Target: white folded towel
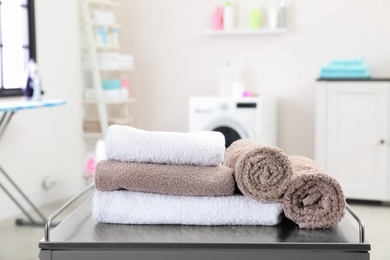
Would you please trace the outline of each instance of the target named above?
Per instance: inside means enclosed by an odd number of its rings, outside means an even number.
[[[217,166],[221,164],[224,158],[225,146],[225,138],[222,133],[215,131],[206,131],[185,133],[175,132],[146,131],[127,126],[111,125],[107,131],[105,139],[106,158],[120,161],[131,162],[140,162],[170,164],[183,164],[205,166]]]
[[[194,225],[275,225],[281,221],[282,203],[268,203],[256,201],[242,195],[222,196],[211,197],[205,196],[181,196],[125,191],[119,190],[106,192],[100,191],[96,191],[93,201],[93,219],[99,222],[121,224],[171,224]]]

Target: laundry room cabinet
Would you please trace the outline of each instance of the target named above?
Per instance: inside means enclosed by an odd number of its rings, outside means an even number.
[[[390,120],[390,81],[386,79],[376,79],[378,80],[319,81],[316,90],[316,123],[315,158],[319,164],[340,182],[347,198],[354,199],[384,201],[390,201],[390,166],[389,162],[390,156],[390,130],[389,126]]]

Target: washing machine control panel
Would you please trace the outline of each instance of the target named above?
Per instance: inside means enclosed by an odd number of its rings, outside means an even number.
[[[245,103],[238,102],[237,104],[236,102],[236,107],[239,108],[257,108],[257,103],[253,103],[243,102]]]
[[[229,104],[224,102],[220,104],[220,107],[219,105],[220,110],[225,111],[229,110]]]

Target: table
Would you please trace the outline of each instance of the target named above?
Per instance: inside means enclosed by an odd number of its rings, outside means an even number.
[[[281,224],[274,226],[195,226],[173,225],[121,225],[98,223],[92,219],[92,197],[87,198],[82,204],[50,232],[50,222],[84,194],[91,193],[92,185],[78,194],[50,216],[45,227],[45,238],[39,242],[40,260],[48,260],[52,259],[63,260],[69,259],[76,260],[101,260],[106,259],[115,260],[132,259],[136,260],[149,259],[155,259],[168,260],[172,259],[207,260],[238,260],[269,259],[280,260],[285,259],[298,260],[370,260],[371,245],[364,239],[364,234],[357,229],[348,218],[344,217],[338,225],[329,229],[309,230],[301,229],[293,222],[284,218]],[[348,205],[348,212],[359,221],[360,220]]]
[[[22,110],[26,110],[47,107],[52,107],[66,104],[66,101],[62,99],[53,99],[55,100],[33,101],[10,101],[0,102],[0,113],[2,113],[0,120],[0,140],[8,126],[15,113]],[[9,182],[21,196],[32,208],[41,220],[39,221],[35,220],[32,215],[28,213],[21,203],[0,181],[0,187],[20,209],[29,220],[17,219],[16,222],[17,225],[28,226],[43,226],[46,220],[42,213],[38,209],[32,202],[28,197],[18,186],[6,172],[0,163],[0,172]]]

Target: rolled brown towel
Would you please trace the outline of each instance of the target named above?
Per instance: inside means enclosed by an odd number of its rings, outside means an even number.
[[[279,148],[266,145],[257,140],[251,139],[240,139],[231,144],[225,152],[224,165],[234,169],[234,174],[238,189],[246,196],[256,200],[265,202],[276,201],[281,201],[284,193],[290,180],[292,173],[291,163],[290,162],[287,155]]]
[[[283,199],[284,213],[286,217],[298,224],[300,228],[316,229],[317,228],[328,228],[337,225],[344,215],[346,204],[344,193],[339,183],[318,166],[313,160],[302,156],[293,155],[288,157],[292,163],[293,173],[292,178]]]
[[[175,195],[204,196],[219,196],[232,195],[234,192],[234,183],[233,170],[227,167],[221,166],[203,166],[183,165],[161,164],[137,163],[133,163],[110,160],[103,160],[98,163],[96,167],[95,180],[96,189],[102,191],[112,191],[122,189],[133,191]]]

